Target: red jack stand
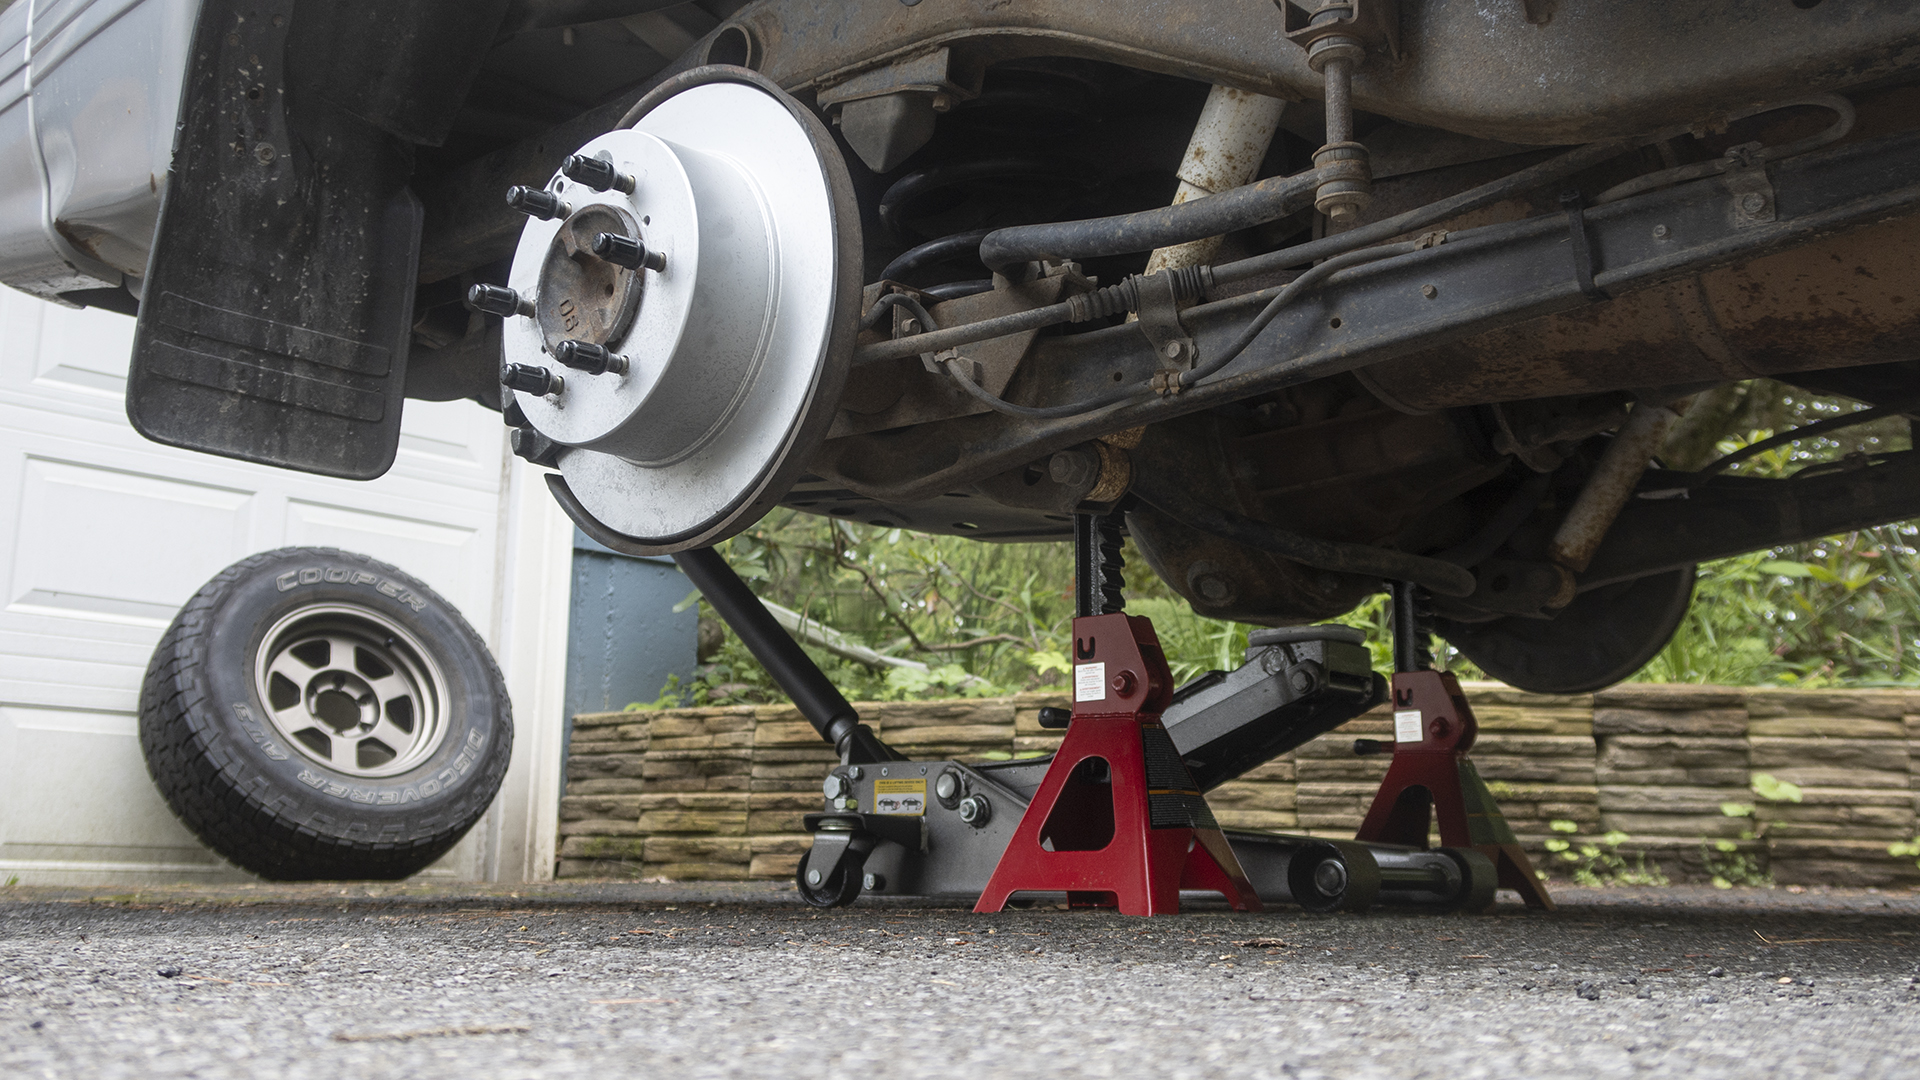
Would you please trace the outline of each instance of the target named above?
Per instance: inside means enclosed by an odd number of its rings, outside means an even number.
[[[1015,891],[1065,891],[1076,906],[1116,906],[1123,915],[1176,914],[1181,888],[1221,892],[1235,910],[1261,910],[1260,902],[1159,719],[1172,696],[1172,679],[1150,620],[1118,613],[1075,618],[1075,705],[1067,735],[974,910],[999,912]]]
[[[1554,911],[1555,905],[1467,754],[1477,736],[1477,722],[1453,674],[1430,670],[1396,672],[1392,681],[1395,739],[1391,766],[1356,836],[1356,840],[1426,848],[1431,810],[1437,817],[1441,841],[1444,846],[1477,849],[1496,865],[1498,887],[1516,890],[1528,906]]]

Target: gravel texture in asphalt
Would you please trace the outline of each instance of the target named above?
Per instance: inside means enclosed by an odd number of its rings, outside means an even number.
[[[802,907],[789,886],[600,884],[500,890],[473,887],[327,886],[179,889],[115,896],[88,890],[0,888],[0,1077],[850,1077],[1130,1077],[1419,1078],[1602,1076],[1913,1077],[1920,1071],[1920,895],[1908,892],[1669,889],[1561,889],[1555,915],[1504,904],[1486,917],[1402,911],[1316,917],[1285,909],[1245,916],[1214,908],[1152,920],[1048,907],[977,916],[963,906],[874,900],[827,913]]]

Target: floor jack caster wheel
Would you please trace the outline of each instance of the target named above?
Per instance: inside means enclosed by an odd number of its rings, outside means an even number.
[[[796,871],[796,885],[801,896],[808,905],[819,908],[829,908],[847,906],[857,898],[861,890],[863,865],[852,858],[844,858],[829,872],[817,872],[810,869],[811,850],[802,857]]]

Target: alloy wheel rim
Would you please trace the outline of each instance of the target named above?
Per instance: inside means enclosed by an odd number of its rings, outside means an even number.
[[[275,727],[304,757],[334,772],[358,779],[377,779],[400,775],[417,767],[437,750],[446,736],[448,691],[440,667],[413,634],[377,613],[349,605],[307,605],[283,616],[263,636],[255,664],[256,691]]]

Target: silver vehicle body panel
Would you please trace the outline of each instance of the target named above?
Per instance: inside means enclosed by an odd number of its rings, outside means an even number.
[[[169,165],[175,122],[199,0],[21,0],[0,13],[0,207],[0,281],[46,299],[69,291],[126,286],[138,296]]]

